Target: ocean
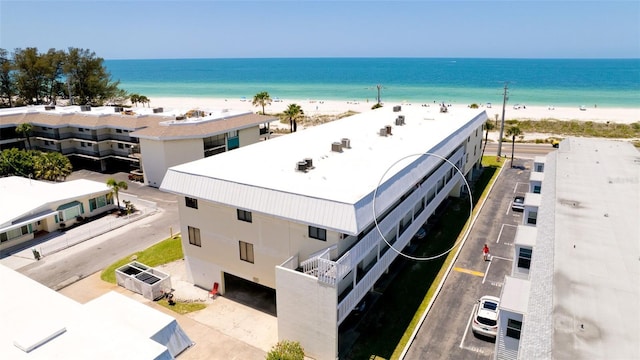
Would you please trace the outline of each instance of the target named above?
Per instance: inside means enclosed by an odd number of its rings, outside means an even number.
[[[445,102],[454,104],[489,103],[501,106],[505,83],[508,88],[508,104],[525,104],[549,106],[590,106],[640,108],[640,59],[506,59],[438,58],[280,58],[244,59],[168,59],[146,60],[104,60],[113,80],[120,80],[120,87],[131,93],[137,93],[150,97],[181,97],[252,98],[258,92],[267,91],[271,98],[294,99],[376,101],[379,86],[382,101],[421,103]]]

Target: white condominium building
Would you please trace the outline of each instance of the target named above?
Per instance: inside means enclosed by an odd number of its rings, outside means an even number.
[[[535,159],[530,178],[530,192],[525,195],[523,224],[518,227],[514,242],[514,261],[511,276],[506,276],[501,296],[499,324],[494,359],[636,359],[640,353],[640,155],[632,145],[624,142],[584,138],[569,138],[561,142],[558,150]]]
[[[179,209],[184,252],[189,275],[194,284],[208,289],[218,282],[221,294],[225,291],[225,273],[275,289],[276,296],[279,339],[300,341],[307,355],[317,359],[335,359],[338,355],[338,327],[399,255],[387,246],[380,233],[399,250],[404,248],[441,203],[449,196],[458,196],[467,190],[459,173],[443,158],[447,159],[469,178],[480,163],[483,127],[488,115],[482,110],[464,108],[441,113],[438,107],[397,106],[374,110],[211,157],[172,167],[166,173],[160,189],[180,195]]]

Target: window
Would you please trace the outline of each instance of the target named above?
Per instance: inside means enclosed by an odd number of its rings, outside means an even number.
[[[122,143],[118,143],[118,148],[120,149],[124,149],[124,145]]]
[[[508,319],[507,326],[506,336],[517,339],[520,339],[520,335],[521,331],[522,323],[521,321],[517,321],[512,319]]]
[[[79,132],[83,132],[85,130],[82,128],[78,128]]]
[[[198,209],[198,204],[197,199],[189,197],[185,197],[185,202],[187,207],[191,208]]]
[[[5,232],[1,233],[0,234],[0,242],[4,242],[8,241],[7,233]]]
[[[533,189],[533,193],[539,194],[541,191],[541,186],[539,185],[534,185]]]
[[[81,147],[85,147],[88,145],[84,142],[81,142]]]
[[[200,230],[201,229],[189,226],[188,227],[189,244],[201,247],[201,243]]]
[[[122,133],[122,130],[120,129],[116,129],[116,133]]]
[[[96,199],[95,198],[91,198],[90,200],[89,198],[89,205],[90,211],[92,211],[96,209],[97,207]]]
[[[248,243],[241,241],[239,241],[240,259],[242,260],[253,264],[254,262],[254,257],[253,244]]]
[[[237,209],[237,216],[238,220],[239,220],[251,223],[252,221],[252,213],[249,211],[248,211]]]
[[[308,229],[308,234],[310,238],[318,239],[319,240],[326,241],[326,229],[318,228],[313,226],[309,226]]]
[[[423,211],[425,207],[425,203],[424,198],[421,198],[414,208],[414,218],[417,218],[422,211]]]
[[[519,249],[519,250],[517,267],[521,268],[525,268],[529,270],[531,261],[532,253],[532,249],[522,248]]]
[[[238,137],[238,130],[235,130],[228,132],[228,136],[229,138]]]
[[[527,224],[535,225],[537,222],[537,212],[535,211],[530,211],[528,214],[527,220]]]

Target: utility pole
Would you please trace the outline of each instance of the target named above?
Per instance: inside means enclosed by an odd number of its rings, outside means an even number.
[[[377,86],[377,103],[380,104],[381,102],[381,92],[382,86],[383,85],[379,84]]]
[[[508,84],[506,81],[504,87],[503,100],[502,117],[499,136],[499,142],[498,146],[497,155],[499,157],[501,156],[502,144],[503,135],[504,131],[505,113],[506,105],[507,98]]]

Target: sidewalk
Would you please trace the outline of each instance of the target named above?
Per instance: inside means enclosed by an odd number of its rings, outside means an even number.
[[[171,279],[176,301],[188,300],[205,302],[208,306],[200,311],[184,315],[176,313],[120,286],[102,281],[99,272],[89,276],[59,291],[64,295],[81,303],[85,303],[110,291],[114,291],[136,300],[175,318],[186,333],[195,344],[180,355],[179,359],[191,360],[212,359],[264,359],[266,354],[277,341],[277,321],[275,317],[263,313],[259,311],[227,299],[222,296],[212,299],[208,296],[208,291],[194,286],[185,281],[186,271],[183,259],[175,262],[158,267],[159,270],[167,272],[171,275]]]
[[[137,211],[131,215],[117,216],[113,214],[105,214],[92,219],[88,219],[86,222],[68,229],[55,231],[14,247],[3,250],[0,256],[0,263],[14,270],[21,268],[37,261],[34,257],[33,249],[37,250],[43,258],[48,256],[126,225],[144,218],[160,211],[153,202],[139,199],[134,195],[126,194],[120,194],[121,198],[132,201]]]

